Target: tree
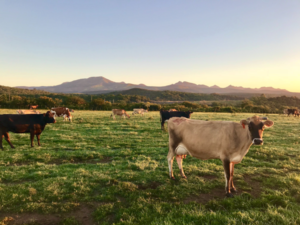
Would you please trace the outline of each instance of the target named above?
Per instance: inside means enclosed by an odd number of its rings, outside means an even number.
[[[69,107],[71,106],[76,107],[81,107],[85,105],[86,103],[86,102],[83,98],[76,96],[72,96],[68,97],[65,101],[65,105]]]

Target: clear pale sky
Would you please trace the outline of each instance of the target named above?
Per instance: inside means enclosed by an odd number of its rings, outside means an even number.
[[[300,93],[300,0],[280,0],[216,1],[140,0],[79,1],[37,0],[8,0],[0,2],[0,85],[11,86],[46,86],[57,85],[63,82],[95,76],[103,76],[113,81],[156,86],[162,86],[182,81],[224,87],[230,85],[257,88],[264,86],[270,86]]]

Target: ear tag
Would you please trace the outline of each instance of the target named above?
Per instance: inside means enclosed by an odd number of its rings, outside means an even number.
[[[244,130],[245,128],[245,124],[242,124],[243,128]]]

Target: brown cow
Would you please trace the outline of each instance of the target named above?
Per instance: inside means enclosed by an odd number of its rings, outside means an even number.
[[[2,138],[3,140],[3,136],[12,148],[14,148],[14,147],[10,141],[10,138],[8,132],[21,133],[30,133],[31,145],[31,147],[33,147],[33,143],[34,135],[36,135],[39,147],[40,145],[40,135],[44,129],[47,123],[54,123],[56,122],[54,118],[52,113],[49,111],[46,113],[37,115],[37,114],[18,115],[14,114],[8,114],[0,115],[0,147],[3,151]]]
[[[51,111],[54,115],[54,117],[63,117],[65,121],[66,120],[68,119],[71,123],[72,120],[72,117],[68,108],[64,107],[58,107],[56,108],[51,108]]]
[[[38,108],[38,105],[30,105],[30,109],[34,109]]]
[[[120,116],[124,118],[125,118],[126,115],[129,119],[130,117],[126,112],[124,109],[112,109],[112,113],[110,117],[113,117],[113,119],[116,119],[115,116],[116,115]]]
[[[262,137],[264,129],[267,128],[272,127],[274,123],[266,118],[262,118],[255,116],[246,120],[242,120],[238,123],[229,121],[209,121],[193,120],[181,117],[182,118],[176,117],[170,118],[168,123],[169,133],[169,152],[167,157],[169,168],[169,175],[171,179],[175,179],[173,173],[172,165],[174,156],[176,156],[177,161],[182,177],[186,179],[182,165],[183,159],[188,154],[199,159],[205,160],[210,159],[222,159],[225,174],[226,184],[226,196],[233,197],[232,192],[236,192],[236,189],[233,184],[233,179],[234,165],[241,162],[243,158],[247,153],[251,145],[262,145],[263,143]],[[264,122],[261,120],[267,120]]]

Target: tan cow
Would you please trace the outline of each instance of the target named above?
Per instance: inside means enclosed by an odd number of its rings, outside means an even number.
[[[130,117],[126,112],[124,109],[112,109],[112,113],[110,117],[113,117],[113,119],[116,119],[115,116],[116,115],[120,116],[124,118],[125,118],[126,115],[129,119]]]
[[[169,112],[178,111],[175,109],[169,109]]]
[[[40,112],[35,110],[17,110],[17,113],[20,114],[40,114]]]
[[[183,159],[188,154],[199,159],[205,160],[210,159],[218,159],[222,160],[225,174],[226,186],[226,196],[233,197],[232,192],[236,192],[233,182],[234,165],[241,162],[243,158],[247,153],[251,145],[263,145],[262,135],[263,137],[263,130],[266,128],[272,127],[274,123],[266,118],[262,118],[255,116],[246,120],[242,120],[238,123],[229,121],[209,121],[193,120],[181,117],[171,117],[168,123],[169,135],[169,152],[167,157],[169,168],[169,175],[171,179],[174,179],[172,166],[174,155],[176,158],[182,177],[186,179],[182,165]],[[267,120],[264,122],[261,120]]]
[[[64,107],[58,107],[54,108],[51,108],[50,112],[54,114],[54,119],[57,115],[57,117],[63,117],[64,119],[64,121],[68,119],[71,123],[72,121],[72,117],[68,108]]]
[[[145,112],[146,113],[149,111],[142,108],[134,108],[133,111],[132,115],[139,114],[141,114],[143,117]]]
[[[38,105],[30,105],[30,109],[34,109],[38,108]]]

